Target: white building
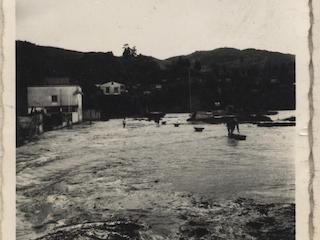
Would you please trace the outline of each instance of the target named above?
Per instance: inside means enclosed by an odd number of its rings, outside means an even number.
[[[47,85],[45,86],[38,86],[28,87],[28,108],[30,112],[32,108],[35,109],[41,109],[48,113],[63,112],[72,114],[72,122],[74,123],[82,121],[82,91],[80,86],[72,85],[53,85],[49,86]]]
[[[104,95],[120,95],[126,92],[125,85],[120,83],[111,81],[98,86],[102,91]]]

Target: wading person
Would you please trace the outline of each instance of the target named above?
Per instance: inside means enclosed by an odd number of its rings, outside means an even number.
[[[126,118],[124,117],[122,124],[123,122],[123,128],[127,127],[126,126]]]
[[[156,117],[155,122],[156,122],[156,126],[159,127],[160,125],[160,118],[158,117]]]
[[[233,119],[229,119],[226,124],[227,125],[228,135],[232,135],[235,129],[236,128],[237,128],[237,132],[240,133],[239,129],[239,125],[237,119],[235,118],[231,118]]]

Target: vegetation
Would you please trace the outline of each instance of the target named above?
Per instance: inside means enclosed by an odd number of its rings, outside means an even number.
[[[135,46],[132,48],[130,48],[129,44],[124,44],[123,49],[124,49],[123,53],[123,57],[126,58],[133,58],[137,56],[137,51]]]
[[[253,111],[264,109],[295,109],[295,59],[294,55],[251,49],[241,50],[230,48],[222,48],[209,51],[198,51],[186,56],[178,56],[163,60],[137,54],[137,49],[126,44],[123,47],[123,53],[121,57],[114,56],[112,52],[91,52],[85,53],[50,47],[39,46],[26,42],[16,41],[17,101],[17,111],[19,115],[26,111],[26,86],[45,84],[46,77],[66,77],[70,78],[71,83],[78,84],[84,89],[84,108],[103,108],[103,102],[94,85],[112,81],[123,82],[129,91],[124,101],[132,113],[139,113],[145,109],[169,112],[181,112],[190,110],[189,101],[189,85],[191,90],[193,110],[209,110],[218,106],[222,109],[228,105],[233,105],[241,109]],[[158,85],[162,88],[154,87]]]

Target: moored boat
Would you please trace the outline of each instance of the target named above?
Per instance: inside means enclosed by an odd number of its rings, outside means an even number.
[[[194,130],[197,132],[202,132],[204,129],[204,127],[194,127]]]
[[[257,123],[257,126],[260,127],[280,127],[295,126],[296,124],[295,122],[291,121],[277,121],[273,122],[261,122]]]
[[[239,140],[246,140],[246,135],[236,134],[229,134],[228,137],[232,139]]]
[[[145,115],[146,118],[148,118],[148,120],[155,120],[159,119],[159,120],[165,116],[165,113],[163,112],[147,112]]]
[[[259,114],[239,113],[227,113],[223,111],[205,112],[197,111],[199,112],[194,112],[191,116],[187,121],[194,123],[201,122],[211,124],[218,124],[225,123],[231,118],[237,117],[239,123],[252,123],[254,124],[260,122],[270,122],[273,120],[269,117],[264,115]]]

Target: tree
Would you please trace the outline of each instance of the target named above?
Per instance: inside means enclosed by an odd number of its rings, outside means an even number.
[[[133,58],[137,56],[137,51],[135,46],[132,47],[132,48],[128,45],[130,44],[124,44],[123,49],[124,49],[123,53],[123,57],[128,58]]]
[[[196,60],[194,64],[194,70],[198,71],[199,72],[200,71],[202,66],[201,67],[201,62],[198,60]]]

